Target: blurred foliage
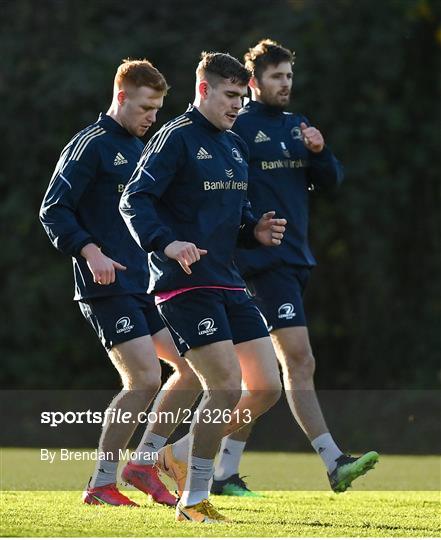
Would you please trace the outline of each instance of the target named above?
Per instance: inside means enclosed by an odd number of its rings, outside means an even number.
[[[195,67],[201,50],[222,50],[239,57],[261,37],[271,37],[296,50],[293,109],[304,113],[321,131],[346,168],[346,181],[338,193],[313,193],[312,200],[311,242],[319,262],[305,300],[313,344],[318,363],[317,384],[320,388],[436,388],[439,383],[440,321],[440,119],[439,86],[441,31],[440,21],[441,3],[437,0],[321,0],[257,0],[253,3],[173,0],[152,1],[75,0],[0,0],[1,95],[4,149],[0,177],[2,196],[0,207],[1,221],[2,323],[0,329],[3,388],[111,388],[119,385],[116,374],[94,334],[71,301],[72,288],[71,264],[51,247],[38,221],[38,208],[61,149],[74,133],[95,120],[99,111],[106,111],[110,102],[114,72],[122,57],[149,57],[166,76],[172,87],[156,127],[183,111],[193,99]]]

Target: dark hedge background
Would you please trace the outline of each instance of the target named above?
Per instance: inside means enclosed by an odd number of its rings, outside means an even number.
[[[441,33],[439,0],[281,0],[245,2],[234,0],[191,2],[180,0],[144,1],[2,0],[0,21],[2,150],[0,181],[2,303],[0,332],[3,388],[118,388],[118,377],[93,333],[72,301],[71,263],[51,247],[38,220],[38,208],[61,149],[74,133],[95,120],[99,111],[106,111],[110,102],[114,72],[122,57],[148,57],[163,71],[172,87],[156,127],[183,111],[194,96],[194,70],[201,50],[221,50],[239,57],[261,37],[271,37],[296,50],[293,109],[301,111],[315,123],[346,168],[346,181],[337,194],[313,193],[312,200],[311,242],[319,262],[307,292],[306,303],[313,345],[318,362],[317,385],[323,389],[436,389],[440,382],[440,116],[439,85]]]

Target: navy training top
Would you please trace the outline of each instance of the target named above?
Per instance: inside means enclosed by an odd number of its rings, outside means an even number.
[[[53,245],[64,254],[72,256],[75,284],[75,300],[124,294],[146,293],[148,284],[148,274],[147,257],[132,238],[118,210],[119,201],[125,186],[137,164],[143,148],[143,142],[131,134],[108,115],[100,114],[98,120],[75,135],[62,151],[40,209],[40,219]],[[116,271],[115,283],[104,286],[93,282],[92,274],[80,252],[84,246],[92,242],[99,246],[104,254],[127,267],[126,271]]]
[[[309,126],[309,121],[302,115],[294,114],[251,100],[241,111],[233,129],[247,144],[249,151],[249,180],[248,197],[257,215],[272,210],[276,210],[276,217],[287,218],[287,225],[283,240],[280,246],[270,248],[262,246],[252,250],[237,250],[235,260],[243,276],[248,276],[284,264],[304,266],[314,266],[316,262],[308,243],[309,201],[309,188],[311,184],[327,187],[339,185],[343,179],[343,168],[327,146],[319,153],[310,152],[304,145],[299,123],[304,122]]]
[[[244,247],[255,247],[258,243],[254,236],[254,228],[257,221],[252,214],[246,195],[248,181],[247,148],[241,138],[229,130],[221,131],[208,121],[196,108],[191,107],[184,114],[167,123],[154,135],[145,148],[139,164],[125,190],[120,203],[121,213],[138,244],[149,254],[150,281],[149,292],[164,292],[188,287],[209,286],[244,287],[244,283],[233,261],[233,255],[236,245]],[[174,240],[188,241],[203,249],[207,249],[209,253],[191,266],[192,274],[187,276],[177,261],[167,258],[162,250]]]

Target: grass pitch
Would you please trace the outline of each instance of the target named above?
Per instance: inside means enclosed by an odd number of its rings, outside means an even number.
[[[250,472],[249,484],[251,488],[272,486],[272,490],[266,489],[261,498],[212,497],[212,501],[219,510],[232,519],[232,523],[209,525],[174,522],[174,510],[151,503],[142,493],[135,490],[123,490],[125,494],[141,504],[141,508],[92,507],[81,504],[81,490],[59,491],[33,491],[11,490],[14,473],[27,461],[24,456],[33,457],[36,450],[12,450],[2,451],[2,479],[3,491],[1,495],[1,532],[2,536],[71,537],[162,537],[221,537],[225,536],[272,537],[308,536],[323,537],[439,537],[441,532],[440,519],[440,461],[438,457],[382,456],[376,469],[354,482],[354,491],[336,495],[327,489],[325,474],[315,454],[245,453],[241,469],[245,473]],[[293,487],[309,481],[314,491],[295,490],[285,491],[287,479]],[[87,478],[82,471],[74,480],[84,484]],[[90,472],[94,464],[86,463],[84,469]],[[45,482],[41,481],[41,489],[47,489]],[[46,476],[46,482],[50,484],[54,480]],[[9,467],[17,460],[16,467]]]

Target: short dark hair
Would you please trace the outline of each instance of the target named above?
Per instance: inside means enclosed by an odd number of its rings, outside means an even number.
[[[248,70],[252,72],[253,76],[260,79],[266,68],[270,65],[276,66],[282,62],[289,62],[293,65],[295,61],[295,52],[283,47],[278,43],[270,39],[262,39],[244,55],[245,65]]]
[[[251,77],[251,74],[240,61],[228,54],[216,52],[208,52],[202,51],[201,58],[196,70],[196,75],[199,80],[204,79],[208,80],[211,86],[215,86],[219,83],[221,79],[226,79],[235,84],[247,86]]]
[[[169,88],[164,76],[160,73],[158,69],[153,66],[151,62],[144,58],[141,60],[124,59],[118,68],[115,77],[114,83],[119,89],[125,84],[134,86],[136,88],[146,86],[166,95]]]

